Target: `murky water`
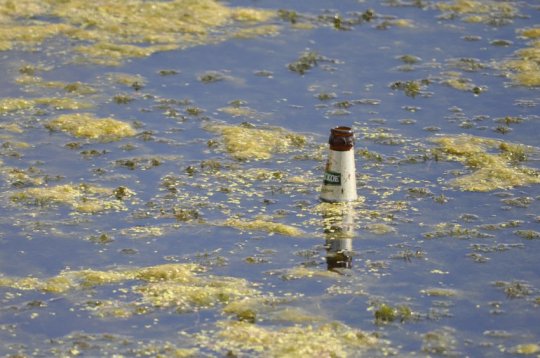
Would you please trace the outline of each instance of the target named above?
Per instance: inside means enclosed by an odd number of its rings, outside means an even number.
[[[176,0],[169,3],[132,0],[124,5],[102,0],[93,9],[80,2],[1,2],[0,121],[2,193],[0,245],[0,354],[7,356],[328,356],[486,356],[539,355],[540,281],[537,258],[540,247],[540,144],[538,140],[540,7],[536,1],[234,1],[224,4]],[[319,203],[329,129],[340,124],[355,129],[358,202],[346,206]]]

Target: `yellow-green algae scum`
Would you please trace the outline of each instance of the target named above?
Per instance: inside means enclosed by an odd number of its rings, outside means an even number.
[[[276,26],[263,24],[275,16],[275,12],[248,8],[231,8],[216,1],[191,1],[187,0],[160,2],[132,1],[100,1],[89,3],[85,1],[0,1],[0,52],[15,49],[49,52],[49,46],[44,46],[44,42],[64,38],[81,43],[66,55],[66,62],[93,63],[117,67],[129,58],[146,57],[158,52],[217,42],[238,36],[246,37],[247,32],[262,35],[276,33]],[[34,65],[20,66],[15,82],[31,95],[27,97],[0,98],[0,115],[41,114],[47,110],[73,112],[68,114],[61,114],[46,123],[45,127],[53,131],[63,131],[76,138],[82,138],[100,142],[116,141],[136,135],[136,130],[128,120],[97,116],[89,111],[108,99],[102,97],[93,85],[78,82],[70,83],[44,80],[40,75],[50,70],[50,66]],[[13,200],[26,202],[28,197],[40,202],[58,202],[68,204],[80,211],[94,212],[123,207],[119,203],[105,200],[98,204],[95,198],[97,192],[103,194],[104,189],[79,183],[41,188],[32,188],[12,195]],[[3,167],[2,171],[10,183],[24,186],[44,183],[38,175],[31,175],[19,168]],[[143,84],[144,79],[122,74],[111,74],[111,81],[128,85]],[[3,136],[10,146],[17,148],[29,148],[29,144],[15,139],[13,134]],[[9,133],[22,133],[24,129],[20,124],[14,122],[1,125]],[[85,193],[91,192],[90,202],[79,189],[85,185]],[[52,92],[56,96],[44,97],[35,97],[44,92]],[[51,51],[55,52],[55,47],[50,45]],[[109,189],[109,198],[114,193]]]
[[[293,295],[275,297],[254,284],[236,277],[209,274],[203,266],[191,264],[171,264],[145,267],[116,267],[100,270],[65,270],[53,276],[18,277],[0,276],[0,285],[19,292],[31,291],[68,299],[77,308],[104,320],[114,321],[165,311],[189,313],[213,309],[224,315],[212,332],[185,333],[191,348],[175,348],[174,344],[159,348],[148,346],[138,354],[166,353],[172,356],[198,356],[201,348],[226,354],[245,351],[274,356],[345,356],[382,343],[371,335],[291,304],[304,298]],[[207,144],[235,161],[204,161],[186,169],[188,179],[176,173],[161,178],[162,194],[154,199],[161,205],[132,214],[175,220],[175,225],[135,226],[121,230],[121,234],[133,238],[158,237],[180,225],[208,224],[233,228],[244,232],[306,238],[321,230],[331,233],[342,218],[344,208],[339,205],[298,203],[294,224],[284,224],[279,220],[288,213],[266,212],[265,206],[254,207],[252,203],[262,201],[261,187],[277,187],[282,195],[299,196],[306,193],[315,196],[321,175],[293,167],[278,170],[265,168],[263,162],[284,154],[290,159],[323,161],[326,147],[313,144],[309,137],[277,127],[212,123],[203,128],[216,137]],[[234,37],[276,34],[277,26],[266,24],[276,13],[246,8],[232,8],[215,1],[125,2],[100,1],[91,3],[79,1],[3,1],[1,15],[2,25],[0,49],[40,49],[46,41],[66,39],[78,42],[65,61],[116,66],[132,58],[149,56],[157,52],[222,41]],[[49,71],[45,66],[20,66],[15,83],[29,94],[29,98],[11,97],[0,100],[0,113],[7,116],[52,112],[51,117],[39,122],[43,129],[73,140],[67,146],[75,147],[89,143],[124,143],[129,140],[144,140],[146,134],[136,125],[137,118],[118,118],[91,113],[105,101],[99,90],[104,84],[68,83],[46,80],[39,76]],[[442,184],[468,191],[491,191],[538,183],[538,173],[524,165],[528,155],[536,155],[538,148],[475,136],[441,136],[433,137],[433,149],[413,148],[433,157],[462,162],[467,172]],[[67,207],[77,219],[84,220],[111,212],[126,211],[138,194],[124,186],[106,187],[93,183],[54,183],[36,168],[3,167],[2,172],[12,186],[7,198],[16,206],[43,209]],[[426,182],[405,178],[394,188],[378,188],[385,181],[361,173],[361,179],[368,183],[364,188],[379,199],[374,204],[354,203],[356,226],[376,235],[395,235],[396,223],[413,207],[407,202],[387,199],[412,184],[419,185],[410,193],[430,196],[422,187]],[[517,84],[537,87],[538,60],[535,56],[538,34],[535,28],[521,30],[520,35],[531,39],[531,47],[515,53],[517,60],[501,64],[501,71],[512,71],[509,77]],[[468,1],[438,3],[439,10],[460,14],[468,22],[487,22],[493,12],[512,16],[512,7],[505,3]],[[362,284],[348,288],[339,284],[339,273],[301,266],[268,273],[289,280],[304,279],[337,281],[327,293],[364,295]],[[374,302],[371,308],[380,322],[407,320],[412,316],[410,309]],[[11,146],[21,153],[32,145],[15,140],[27,128],[15,122],[1,125]],[[114,165],[135,169],[147,170],[170,158],[128,158],[115,161]],[[136,90],[145,84],[143,77],[112,73],[104,80],[105,85],[123,85]],[[260,118],[264,115],[243,105],[221,108],[223,113],[246,118]],[[368,128],[354,127],[363,140],[403,141],[387,133],[374,133]],[[459,297],[462,293],[453,289],[425,288],[419,294],[434,297]],[[425,237],[441,235],[463,236],[472,234],[457,227],[439,226]],[[385,271],[385,262],[365,262],[370,272]],[[217,211],[224,219],[207,221],[200,212]],[[535,344],[516,346],[517,353],[539,351]],[[471,90],[470,86],[451,79],[446,82],[456,89]],[[378,159],[377,154],[359,150],[358,155]],[[421,253],[402,252],[404,258],[421,257]],[[102,298],[99,292],[110,288],[115,293]],[[226,201],[215,203],[213,196],[226,195]],[[128,102],[130,97],[116,97],[115,102]],[[446,336],[435,332],[426,341]],[[249,256],[245,262],[257,262],[258,257]],[[106,242],[108,237],[105,233],[97,239]],[[78,355],[77,347],[69,354]],[[434,269],[433,275],[444,274]],[[187,112],[196,113],[196,107]]]
[[[76,61],[88,61],[108,65],[117,65],[130,58],[147,56],[160,51],[164,51],[220,41],[233,37],[247,27],[258,28],[259,24],[275,16],[275,12],[245,8],[231,8],[219,2],[210,0],[181,0],[162,2],[149,2],[137,0],[130,0],[119,2],[103,0],[90,3],[83,1],[15,1],[5,0],[1,4],[0,50],[4,51],[19,47],[32,49],[48,39],[61,36],[87,43],[76,46],[74,55],[79,54]],[[217,32],[213,30],[233,24],[237,25],[227,31]],[[268,27],[266,33],[274,33],[275,29]],[[50,18],[58,21],[35,20],[39,18],[43,19]]]
[[[189,339],[193,348],[171,348],[164,351],[174,356],[195,356],[200,353],[196,346],[218,352],[249,351],[278,356],[344,356],[375,344],[376,338],[340,323],[286,306],[295,297],[273,298],[242,278],[206,275],[203,267],[190,264],[171,264],[139,268],[117,268],[105,271],[91,270],[66,270],[53,277],[35,277],[19,278],[0,276],[0,285],[21,291],[33,291],[65,297],[77,307],[105,320],[122,319],[166,309],[181,313],[221,307],[224,315],[239,318],[218,322],[215,333],[197,333]],[[263,24],[274,16],[275,12],[244,8],[230,8],[216,1],[181,0],[164,2],[126,1],[99,1],[90,3],[83,1],[1,1],[0,51],[18,49],[47,51],[43,44],[61,37],[81,42],[66,57],[66,61],[116,66],[131,58],[148,56],[157,52],[222,41],[228,38],[276,34],[276,26]],[[92,112],[104,99],[99,88],[103,84],[71,83],[46,80],[40,77],[51,69],[40,65],[25,65],[18,68],[19,75],[13,81],[30,96],[0,98],[0,113],[8,118],[28,114],[40,116],[51,110],[53,116],[42,124],[44,129],[64,133],[75,140],[67,146],[76,148],[83,143],[120,142],[139,134],[133,120],[97,116]],[[112,188],[86,183],[50,183],[46,173],[36,168],[22,169],[4,166],[1,171],[12,187],[24,187],[6,193],[13,204],[41,210],[65,206],[75,214],[98,215],[106,212],[128,210],[125,200],[137,194],[125,186]],[[247,128],[240,126],[214,125],[206,129],[222,136],[224,149],[235,159],[243,161],[269,159],[273,154],[299,150],[306,144],[306,138],[279,128]],[[219,170],[211,175],[227,181],[231,206],[245,196],[257,195],[256,190],[248,189],[254,182],[271,180],[288,181],[293,189],[313,179],[304,176],[296,176],[260,169],[245,172],[236,167],[231,169],[235,182],[229,183],[229,173]],[[232,217],[212,224],[299,237],[304,234],[299,228],[274,222],[272,217],[260,216],[256,218]],[[20,150],[30,148],[30,144],[15,141],[16,135],[35,126],[14,122],[1,125],[11,148]],[[105,82],[134,87],[144,85],[144,78],[112,73]],[[122,231],[126,236],[162,235],[161,228],[136,227]],[[115,286],[118,298],[93,298],[96,288]],[[181,208],[172,207],[173,215],[180,220],[194,219]],[[160,344],[159,348],[148,346],[140,348],[140,355],[162,350],[166,345]],[[258,320],[276,321],[276,327],[254,325],[255,316]],[[81,352],[80,348],[70,348],[67,353],[75,356]],[[303,270],[304,277],[310,277],[315,273]],[[108,237],[105,233],[98,240],[105,242]],[[290,321],[291,326],[284,328],[283,321]]]
[[[203,267],[193,264],[167,264],[163,265],[130,269],[64,271],[56,276],[42,279],[34,278],[10,278],[0,277],[0,286],[9,287],[24,291],[32,290],[62,295],[81,308],[102,319],[125,319],[133,316],[148,314],[156,310],[171,310],[178,313],[198,311],[216,307],[221,309],[224,315],[235,316],[237,320],[223,320],[217,323],[218,330],[211,334],[198,333],[191,336],[193,348],[175,349],[175,355],[197,355],[197,346],[224,353],[232,351],[250,351],[275,356],[318,356],[323,355],[344,356],[377,344],[375,337],[337,322],[328,322],[323,318],[285,306],[292,298],[285,299],[263,294],[257,287],[244,279],[206,274]],[[117,286],[118,298],[96,299],[93,289],[112,285]],[[257,320],[282,322],[286,320],[296,324],[290,327],[264,327],[253,324]]]
[[[448,159],[461,162],[471,169],[472,173],[455,178],[450,181],[451,185],[466,191],[473,191],[484,192],[510,188],[540,183],[540,174],[537,170],[521,165],[531,154],[538,154],[538,148],[517,144],[513,144],[500,140],[464,135],[460,136],[446,136],[436,137],[431,140],[440,146],[439,149],[442,154],[446,155]]]
[[[518,35],[529,40],[528,46],[514,52],[512,59],[502,61],[496,65],[514,84],[529,87],[540,87],[540,28],[536,26],[534,27],[519,29]],[[518,15],[518,10],[516,4],[492,1],[462,0],[439,2],[435,5],[437,9],[452,16],[459,16],[464,22],[473,24],[478,23],[482,23],[489,24],[498,20],[511,19]],[[455,87],[463,88],[463,81]]]

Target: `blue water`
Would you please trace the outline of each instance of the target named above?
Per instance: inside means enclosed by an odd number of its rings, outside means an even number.
[[[92,113],[135,121],[152,134],[152,141],[137,137],[111,143],[83,142],[81,149],[69,150],[64,145],[77,140],[68,135],[46,131],[42,124],[58,113],[49,109],[44,115],[8,114],[0,119],[7,124],[15,121],[26,129],[15,137],[31,144],[19,157],[2,150],[2,165],[23,168],[35,166],[51,176],[60,176],[57,183],[86,182],[115,187],[124,185],[137,192],[136,201],[128,203],[128,211],[75,217],[67,207],[39,208],[14,205],[8,198],[13,189],[5,179],[1,185],[0,273],[6,277],[51,277],[68,268],[105,270],[116,267],[141,267],[172,262],[200,262],[214,274],[244,278],[260,285],[263,292],[281,296],[288,292],[302,297],[293,305],[361,330],[378,332],[400,356],[432,355],[489,356],[512,355],[517,344],[540,343],[540,278],[537,261],[540,240],[525,240],[514,233],[517,229],[539,231],[540,188],[536,185],[484,193],[463,192],[448,185],[454,171],[467,171],[462,164],[425,158],[413,163],[405,159],[423,157],[433,145],[428,139],[436,134],[469,134],[540,147],[537,133],[540,97],[538,89],[514,85],[492,64],[505,60],[528,44],[515,31],[539,24],[540,12],[535,1],[513,2],[523,15],[502,26],[466,23],[459,18],[439,19],[441,13],[432,7],[394,6],[378,1],[231,1],[230,5],[293,10],[314,17],[332,12],[345,17],[371,9],[380,17],[344,31],[319,23],[312,29],[295,29],[282,19],[273,20],[283,28],[278,36],[236,40],[161,53],[142,59],[132,59],[119,68],[66,64],[61,59],[38,52],[4,51],[0,71],[8,78],[22,61],[54,64],[56,68],[43,74],[48,80],[92,82],[102,92]],[[360,195],[366,199],[362,209],[382,212],[396,232],[377,236],[368,225],[384,221],[356,215],[352,266],[338,282],[326,278],[283,280],[280,273],[301,265],[322,271],[326,269],[323,226],[319,215],[309,210],[318,204],[318,176],[322,174],[324,158],[295,159],[290,154],[278,154],[268,161],[237,163],[227,154],[206,144],[218,136],[202,128],[209,122],[237,124],[247,121],[257,126],[278,126],[307,135],[308,142],[302,154],[311,154],[326,144],[329,128],[345,124],[358,130],[356,146],[383,155],[382,164],[357,157]],[[141,342],[176,342],[179,347],[192,347],[194,342],[178,338],[177,331],[201,332],[223,318],[218,308],[180,315],[169,308],[126,319],[99,319],[84,312],[85,292],[69,296],[0,288],[1,354],[50,355],[55,345],[66,352],[73,340],[69,334],[115,334],[127,339],[125,347],[113,340],[116,351],[126,355]],[[316,179],[301,185],[269,180],[247,190],[260,193],[261,197],[240,196],[240,204],[230,204],[223,193],[207,197],[209,189],[230,184],[203,173],[190,177],[186,170],[210,159],[247,169],[263,168]],[[261,214],[275,215],[279,222],[302,227],[307,235],[296,238],[262,232],[243,232],[210,224],[227,216],[216,205],[223,204],[231,213],[249,218]],[[191,197],[201,197],[199,209],[206,222],[180,223],[160,212],[182,203],[183,198],[168,197],[162,182],[167,175],[188,184],[177,186]],[[409,306],[415,315],[411,321],[376,324],[372,307],[379,302]],[[448,71],[456,71],[486,90],[478,95],[441,84]],[[454,223],[486,235],[428,237],[439,223]],[[106,75],[115,72],[142,75],[147,81],[140,91],[108,81]],[[287,68],[307,50],[325,58],[301,76]],[[250,118],[233,117],[218,110],[239,99],[261,114]],[[394,82],[429,79],[430,83],[414,98],[390,87]],[[115,161],[140,157],[163,158],[160,166],[130,170]],[[163,227],[163,236],[132,237],[121,230],[142,225]],[[495,282],[521,282],[529,288],[523,297],[513,297]],[[413,27],[377,28],[383,16],[412,20]],[[393,133],[400,141],[396,146],[374,141],[366,135],[382,130]],[[423,338],[431,331],[447,338],[437,353],[430,351]],[[455,59],[475,59],[486,67],[470,73],[454,66]],[[510,116],[524,118],[505,135],[497,131],[498,119]],[[207,71],[217,71],[228,77],[222,81],[206,84],[197,79]],[[100,287],[91,295],[103,299],[117,297],[119,287]],[[27,96],[24,90],[7,84],[0,87],[1,97]],[[435,297],[421,293],[430,288],[453,289],[457,296]],[[531,197],[527,207],[508,206],[503,199]],[[111,353],[105,340],[95,340],[96,349],[85,354]],[[334,284],[357,292],[332,296],[326,290]],[[88,239],[104,232],[115,240],[103,245]],[[200,116],[187,115],[183,100],[204,111]],[[112,96],[126,93],[135,99],[127,104],[114,103]],[[388,202],[403,201],[408,208],[392,212],[386,209]],[[420,60],[405,71],[402,55],[417,56]],[[86,160],[79,152],[87,148],[106,153]],[[524,164],[540,170],[537,152]],[[411,195],[411,188],[427,188],[431,193],[424,196]],[[519,219],[519,227],[486,228]],[[246,264],[246,257],[264,257],[262,264]],[[491,45],[492,40],[511,40],[509,47]],[[184,118],[170,118],[165,110],[176,109]],[[318,100],[320,93],[335,93],[335,99]],[[408,259],[399,258],[406,251],[423,253]],[[492,337],[490,331],[507,331],[508,337]],[[42,308],[28,305],[35,300],[46,302]],[[178,74],[162,76],[160,70],[176,70]],[[353,103],[343,112],[337,102]],[[178,100],[164,109],[163,99]],[[441,204],[433,198],[443,195],[448,201]],[[126,142],[136,147],[126,151]],[[406,126],[402,120],[416,121]],[[464,120],[473,128],[462,127]]]

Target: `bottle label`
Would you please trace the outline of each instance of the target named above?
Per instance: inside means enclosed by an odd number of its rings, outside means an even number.
[[[333,185],[340,186],[341,184],[341,173],[334,172],[330,171],[326,171],[324,175],[324,184],[327,185]]]

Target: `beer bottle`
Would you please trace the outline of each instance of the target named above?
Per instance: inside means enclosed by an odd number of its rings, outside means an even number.
[[[321,189],[320,200],[327,202],[348,202],[357,200],[356,180],[354,150],[354,133],[350,127],[343,126],[339,126],[331,129],[331,133],[329,139],[329,154],[325,169],[323,184]]]

